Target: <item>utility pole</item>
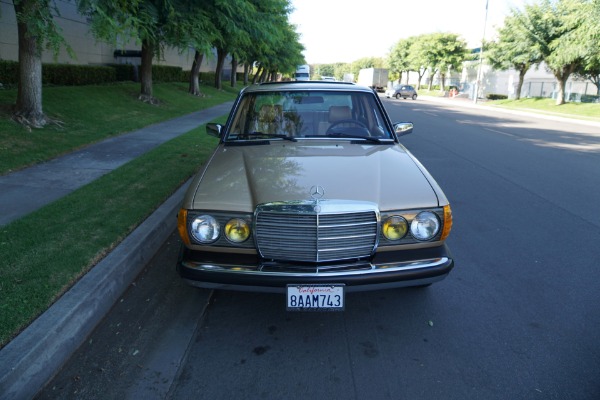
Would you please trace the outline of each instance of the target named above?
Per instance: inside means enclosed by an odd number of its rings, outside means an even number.
[[[476,105],[478,100],[478,95],[480,87],[482,74],[483,59],[484,49],[484,45],[486,29],[488,12],[488,6],[489,0],[486,0],[485,13],[483,32],[481,43],[480,52],[480,57],[477,75],[477,79],[475,85],[474,99],[473,100]]]

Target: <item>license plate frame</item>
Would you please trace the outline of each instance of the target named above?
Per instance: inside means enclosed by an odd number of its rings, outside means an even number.
[[[333,312],[345,310],[345,284],[288,284],[286,290],[286,307],[287,311],[302,311]]]

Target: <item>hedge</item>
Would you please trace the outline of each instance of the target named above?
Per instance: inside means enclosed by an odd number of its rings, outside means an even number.
[[[139,67],[128,64],[90,65],[60,64],[43,64],[42,71],[42,83],[48,85],[54,85],[67,86],[101,84],[126,81],[139,81]],[[189,82],[190,71],[183,71],[180,67],[157,65],[152,65],[153,82]],[[0,84],[9,86],[18,84],[19,75],[18,62],[4,60],[0,60]],[[215,72],[200,72],[199,76],[200,82],[212,84],[215,80]],[[238,82],[243,80],[243,73],[237,73]]]
[[[12,61],[8,61],[0,60],[0,83],[4,85],[7,84],[17,84],[19,75],[18,62]]]
[[[503,100],[508,98],[508,96],[507,95],[499,94],[487,94],[486,97],[489,100]]]

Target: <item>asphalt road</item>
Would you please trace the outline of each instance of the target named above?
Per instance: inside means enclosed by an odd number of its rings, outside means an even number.
[[[453,207],[454,227],[448,243],[457,263],[449,278],[426,289],[409,289],[347,294],[346,312],[338,313],[286,313],[283,295],[204,291],[183,285],[174,270],[179,243],[175,233],[94,333],[38,398],[49,398],[301,399],[310,398],[356,399],[600,399],[600,173],[600,128],[438,104],[420,100],[385,100],[391,119],[414,121],[416,131],[402,140],[430,171],[447,194]]]

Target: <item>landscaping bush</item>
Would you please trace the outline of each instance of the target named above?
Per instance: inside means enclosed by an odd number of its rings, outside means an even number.
[[[69,64],[44,64],[42,68],[42,83],[65,86],[86,85],[110,83],[116,81],[116,73],[114,68],[107,66],[75,65]]]
[[[152,78],[154,82],[181,82],[182,71],[181,67],[170,66],[156,65],[152,65]]]
[[[0,84],[6,85],[7,84],[14,84],[18,83],[18,78],[19,74],[18,67],[18,63],[14,61],[0,60]]]
[[[138,76],[136,71],[137,67],[131,64],[109,64],[109,66],[115,69],[115,74],[116,80],[120,82],[132,81],[136,81],[140,80],[136,77]]]
[[[504,100],[508,98],[508,96],[507,95],[497,94],[487,94],[486,97],[489,100]]]
[[[590,95],[582,95],[580,101],[583,103],[599,103],[600,101],[600,96]]]

